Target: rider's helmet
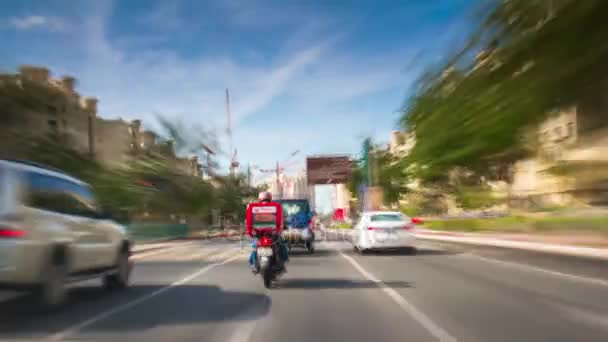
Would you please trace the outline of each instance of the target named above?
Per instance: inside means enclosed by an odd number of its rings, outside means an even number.
[[[267,191],[264,191],[259,193],[258,200],[261,202],[268,202],[272,201],[272,195],[271,193]]]

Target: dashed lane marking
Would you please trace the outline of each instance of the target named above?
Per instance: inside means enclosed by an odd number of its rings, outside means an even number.
[[[61,341],[73,335],[79,331],[109,317],[141,304],[166,292],[177,286],[180,286],[187,283],[219,266],[224,265],[236,259],[241,255],[237,255],[220,262],[211,264],[204,267],[186,277],[153,292],[103,312],[93,317],[69,327],[55,334],[49,336],[44,340],[49,341]]]

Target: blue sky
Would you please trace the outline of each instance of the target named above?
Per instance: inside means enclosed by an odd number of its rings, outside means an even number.
[[[100,98],[100,116],[109,118],[142,119],[145,125],[155,128],[154,117],[159,113],[194,129],[202,128],[216,132],[218,139],[223,142],[226,123],[224,100],[225,87],[231,91],[234,141],[240,163],[270,167],[296,150],[301,150],[300,157],[293,159],[303,167],[305,154],[342,153],[358,153],[362,137],[369,136],[385,142],[399,115],[398,111],[421,69],[439,58],[462,38],[474,0],[401,0],[373,1],[347,0],[239,1],[231,0],[121,1],[24,0],[1,2],[0,33],[4,45],[0,53],[0,69],[13,72],[20,63],[48,65],[55,76],[70,74],[76,76],[80,93]]]

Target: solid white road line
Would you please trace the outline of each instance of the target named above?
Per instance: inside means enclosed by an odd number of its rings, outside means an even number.
[[[380,288],[396,303],[428,331],[441,342],[457,342],[456,338],[452,336],[433,321],[427,316],[410,303],[396,291],[367,271],[356,261],[351,257],[340,251],[341,256],[351,263],[355,269],[357,269],[364,277],[373,282]]]
[[[234,248],[231,248],[220,254],[217,254],[211,257],[211,261],[213,262],[217,262],[225,258],[229,257],[233,254],[236,253],[240,254],[240,252],[238,249]]]
[[[182,260],[194,261],[203,259],[213,255],[218,252],[219,248],[211,248],[213,249],[203,251],[198,253],[192,254],[188,256],[184,259]]]
[[[64,339],[87,327],[92,325],[109,317],[133,307],[160,295],[170,290],[174,287],[183,285],[200,276],[218,266],[226,264],[236,259],[239,256],[235,256],[224,261],[208,265],[186,277],[151,293],[143,296],[119,306],[103,312],[89,319],[65,329],[46,338],[45,341],[59,341]]]
[[[490,263],[498,264],[507,267],[528,271],[533,271],[549,275],[567,279],[574,281],[583,282],[596,285],[604,286],[608,287],[608,280],[601,279],[582,276],[570,274],[529,265],[525,264],[504,261],[491,258],[483,257],[478,255],[472,254],[463,254],[462,257],[472,258],[484,261]]]

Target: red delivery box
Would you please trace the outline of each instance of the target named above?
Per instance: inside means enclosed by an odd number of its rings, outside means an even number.
[[[283,220],[282,208],[279,203],[271,202],[261,202],[257,203],[251,203],[247,205],[246,211],[245,222],[248,235],[252,235],[253,231],[259,232],[268,231],[273,231],[280,234],[282,227],[282,218]]]

